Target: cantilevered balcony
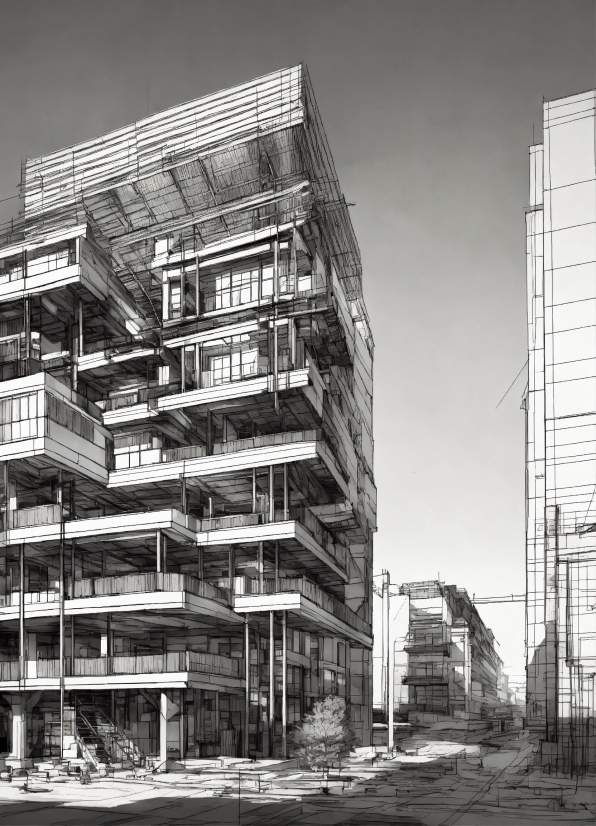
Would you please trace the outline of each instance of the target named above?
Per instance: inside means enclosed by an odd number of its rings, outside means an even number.
[[[232,608],[232,602],[229,592],[210,583],[187,574],[149,572],[118,576],[75,579],[67,578],[65,585],[65,616],[73,616],[111,613],[116,611],[125,612],[157,611],[178,613],[184,611],[229,624],[238,624],[241,620]],[[57,582],[52,589],[34,592],[24,592],[25,617],[57,617],[59,613],[59,588]],[[17,590],[0,597],[0,621],[14,620],[19,616],[20,594]]]
[[[0,460],[32,458],[52,466],[59,465],[76,473],[105,484],[107,480],[106,453],[112,436],[99,422],[100,413],[93,405],[48,373],[37,374],[0,383]]]
[[[263,612],[275,610],[287,610],[300,616],[317,627],[323,628],[332,633],[351,638],[366,645],[371,645],[372,628],[370,624],[359,616],[346,605],[325,592],[318,586],[305,577],[279,578],[277,582],[273,580],[259,580],[246,577],[236,577],[234,603],[236,611],[247,613]]]
[[[202,371],[200,386],[180,392],[180,383],[148,388],[142,388],[101,401],[97,404],[103,411],[103,420],[106,425],[118,425],[128,422],[153,418],[164,412],[183,409],[188,407],[199,408],[236,399],[254,397],[270,393],[302,389],[320,415],[322,414],[324,383],[314,362],[308,359],[305,367],[281,370],[276,374],[261,366],[246,374],[219,374],[214,371]]]
[[[275,519],[271,521],[269,513],[228,515],[200,520],[197,526],[197,544],[204,547],[278,541],[284,542],[287,550],[293,545],[312,555],[312,563],[323,562],[344,580],[348,580],[348,552],[346,547],[334,539],[332,535],[312,513],[307,506],[292,507],[287,514],[279,510],[275,510]]]
[[[63,233],[55,238],[52,243],[41,246],[35,243],[15,245],[0,250],[2,265],[0,269],[0,301],[8,301],[16,298],[48,292],[70,286],[79,285],[89,291],[95,298],[104,299],[108,296],[110,271],[104,255],[86,236],[86,226],[79,226],[72,229],[65,238]]]
[[[238,472],[257,467],[263,467],[291,462],[309,461],[325,475],[331,485],[335,485],[340,492],[347,497],[348,489],[345,474],[324,438],[321,430],[309,430],[276,433],[214,444],[212,455],[205,455],[207,449],[202,446],[190,446],[169,451],[165,450],[153,454],[153,462],[147,462],[142,468],[136,467],[111,470],[108,487],[138,486],[180,479]]]
[[[179,687],[236,690],[242,689],[243,664],[241,660],[204,652],[182,651],[160,654],[64,659],[65,687],[69,690],[99,688]],[[20,681],[20,686],[33,690],[58,690],[60,682],[60,661],[55,659],[25,661],[25,673]],[[7,662],[0,662],[0,691],[19,687],[20,663],[12,660]]]

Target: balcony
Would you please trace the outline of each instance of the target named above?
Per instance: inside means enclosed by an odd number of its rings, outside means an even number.
[[[152,453],[153,461],[143,465],[142,471],[138,467],[121,467],[110,472],[109,487],[116,487],[132,485],[144,485],[171,480],[224,473],[230,473],[250,468],[296,461],[310,461],[315,464],[314,472],[323,474],[326,483],[337,486],[338,492],[347,497],[349,493],[345,476],[322,437],[322,431],[313,429],[304,431],[284,432],[214,444],[212,455],[207,455],[204,446],[199,445]]]
[[[109,290],[109,267],[102,252],[84,235],[84,229],[77,227],[73,232],[73,237],[39,247],[32,245],[31,249],[22,244],[0,250],[0,257],[2,264],[0,271],[0,301],[7,301],[27,295],[39,294],[77,284],[82,285],[99,300],[107,298]]]
[[[371,645],[372,626],[343,603],[325,592],[317,585],[304,577],[279,578],[277,583],[273,580],[264,580],[262,592],[258,580],[246,577],[235,577],[235,610],[242,612],[254,612],[274,610],[290,610],[317,624],[334,631],[351,636]],[[286,598],[292,596],[298,597],[293,599]],[[348,629],[355,633],[349,633]]]
[[[191,674],[205,675],[208,682],[217,685],[223,679],[225,684],[239,688],[244,666],[242,660],[204,652],[183,651],[145,655],[124,655],[108,657],[64,659],[64,671],[67,687],[86,686],[101,686],[103,677],[107,686],[122,684],[166,684],[173,680],[185,683],[192,682]],[[26,661],[26,683],[32,687],[57,687],[60,676],[60,661],[56,659],[38,659]],[[0,683],[19,681],[19,660],[0,662]],[[129,680],[135,676],[155,679]]]
[[[218,601],[231,605],[229,593],[204,580],[200,580],[187,574],[150,572],[119,576],[94,578],[74,581],[74,588],[69,588],[74,599],[143,593],[165,592],[167,593],[184,591],[206,599]]]
[[[106,453],[112,435],[98,423],[99,411],[93,404],[46,372],[0,383],[0,461],[35,457],[44,464],[44,455],[48,455],[47,463],[54,467],[58,464],[78,474],[83,474],[94,480],[105,484],[107,480]]]
[[[62,508],[56,504],[50,504],[27,508],[19,509],[12,512],[12,529],[24,528],[42,525],[60,523],[62,516]]]

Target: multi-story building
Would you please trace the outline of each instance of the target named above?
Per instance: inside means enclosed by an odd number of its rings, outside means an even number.
[[[375,508],[372,427],[372,340],[362,296],[360,255],[305,67],[297,66],[162,112],[97,139],[24,163],[21,214],[3,235],[0,251],[0,446],[3,531],[0,550],[0,747],[15,762],[46,756],[83,757],[93,762],[234,755],[287,755],[292,727],[318,698],[332,693],[346,698],[355,732],[365,745],[371,741],[371,569]]]
[[[508,699],[502,661],[496,652],[494,634],[485,625],[465,590],[437,581],[404,583],[399,592],[409,597],[409,628],[407,640],[403,648],[407,655],[407,670],[402,680],[409,690],[408,704],[402,703],[399,708],[400,715],[408,714],[410,720],[423,719],[420,715],[435,715],[477,720],[499,717],[508,713]]]
[[[568,772],[596,768],[596,741],[594,683],[596,667],[596,244],[595,93],[591,91],[576,96],[545,102],[543,143],[530,148],[530,204],[527,214],[527,274],[529,379],[524,401],[527,419],[527,722],[543,739],[542,760]]]

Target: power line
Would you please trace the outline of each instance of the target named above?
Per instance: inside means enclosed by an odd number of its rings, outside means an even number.
[[[522,367],[509,387],[499,402],[495,409],[497,409],[508,394],[519,377],[527,365],[529,360],[527,358]]]

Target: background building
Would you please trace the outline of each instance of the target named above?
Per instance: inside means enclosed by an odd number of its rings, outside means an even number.
[[[95,763],[234,754],[288,754],[291,728],[318,698],[334,692],[347,699],[356,735],[367,745],[371,727],[371,569],[375,508],[372,429],[372,341],[362,295],[359,251],[306,71],[297,66],[165,111],[97,139],[26,162],[22,177],[23,213],[6,231],[0,245],[0,448],[3,522],[0,551],[0,742],[15,763],[41,756],[84,756]]]
[[[436,581],[404,583],[399,592],[409,597],[409,628],[407,640],[403,648],[407,655],[407,673],[401,678],[410,691],[407,703],[400,706],[399,713],[413,722],[438,716],[446,716],[471,720],[477,720],[510,716],[510,700],[502,661],[496,652],[494,635],[484,624],[465,590]]]
[[[527,255],[529,383],[525,399],[527,426],[527,722],[543,737],[542,760],[566,771],[596,767],[596,736],[594,716],[594,677],[596,670],[596,185],[595,154],[595,95],[593,91],[544,103],[544,143],[530,148],[530,204],[527,214]]]

